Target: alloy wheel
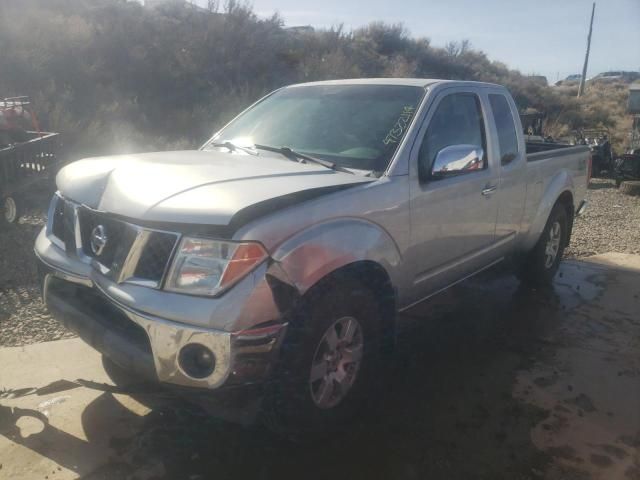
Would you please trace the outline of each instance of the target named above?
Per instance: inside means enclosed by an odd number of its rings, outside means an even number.
[[[549,236],[545,248],[545,268],[550,269],[553,265],[557,256],[560,248],[561,236],[561,228],[560,223],[557,221],[552,224],[552,225],[549,231]]]
[[[342,317],[334,322],[325,332],[316,349],[312,362],[309,378],[310,393],[314,402],[319,408],[326,409],[334,407],[342,401],[355,382],[360,366],[363,354],[363,335],[360,323],[354,317]]]

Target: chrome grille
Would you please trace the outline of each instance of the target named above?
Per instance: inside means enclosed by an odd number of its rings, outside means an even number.
[[[84,255],[94,259],[102,266],[111,273],[111,276],[115,279],[121,271],[137,235],[137,231],[134,226],[114,218],[103,213],[94,211],[84,207],[79,207],[77,211],[80,230],[81,245]],[[107,239],[103,252],[97,253],[92,249],[92,235],[95,229],[101,225],[105,229]]]
[[[59,247],[67,251],[73,251],[75,247],[75,226],[75,214],[72,205],[56,194],[52,200],[48,211],[47,234],[50,239]]]
[[[177,239],[175,234],[163,232],[152,232],[140,257],[135,270],[135,277],[150,280],[157,280],[162,279],[171,257]]]
[[[64,221],[64,214],[65,204],[64,200],[57,198],[52,213],[51,226],[52,224],[52,234],[64,243],[66,236]]]
[[[179,238],[179,234],[145,228],[128,222],[105,213],[93,210],[58,197],[52,204],[49,214],[51,218],[48,227],[48,234],[53,241],[70,255],[74,255],[93,266],[104,275],[117,282],[135,283],[155,288],[160,287],[174,248]],[[97,226],[101,226],[106,236],[104,248],[100,251],[91,246],[92,235]]]

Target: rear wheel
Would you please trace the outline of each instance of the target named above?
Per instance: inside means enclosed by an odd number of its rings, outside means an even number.
[[[538,241],[535,246],[529,254],[523,266],[520,276],[524,281],[533,285],[550,285],[557,271],[567,242],[568,228],[568,218],[566,208],[562,205],[556,204],[552,210],[544,229]]]
[[[356,281],[344,280],[313,293],[297,320],[292,323],[283,347],[280,364],[263,406],[263,417],[268,427],[278,432],[296,435],[304,433],[318,433],[346,428],[356,416],[364,411],[365,404],[370,407],[379,395],[376,386],[381,384],[385,370],[382,345],[383,320],[376,300],[371,292]]]

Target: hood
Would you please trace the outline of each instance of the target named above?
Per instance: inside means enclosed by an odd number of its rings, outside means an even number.
[[[78,161],[63,168],[57,176],[58,188],[63,196],[94,209],[145,221],[218,225],[229,225],[235,215],[258,209],[260,205],[285,205],[327,192],[357,184],[371,182],[373,178],[334,171],[318,165],[297,163],[279,156],[263,155],[257,156],[211,151],[179,151],[92,158]],[[285,197],[289,202],[274,201]]]

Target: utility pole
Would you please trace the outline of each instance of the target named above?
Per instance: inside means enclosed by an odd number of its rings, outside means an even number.
[[[587,42],[587,46],[583,68],[577,96],[580,97],[584,92],[587,70],[589,56],[593,24],[596,3],[594,1],[593,3],[590,24]]]

